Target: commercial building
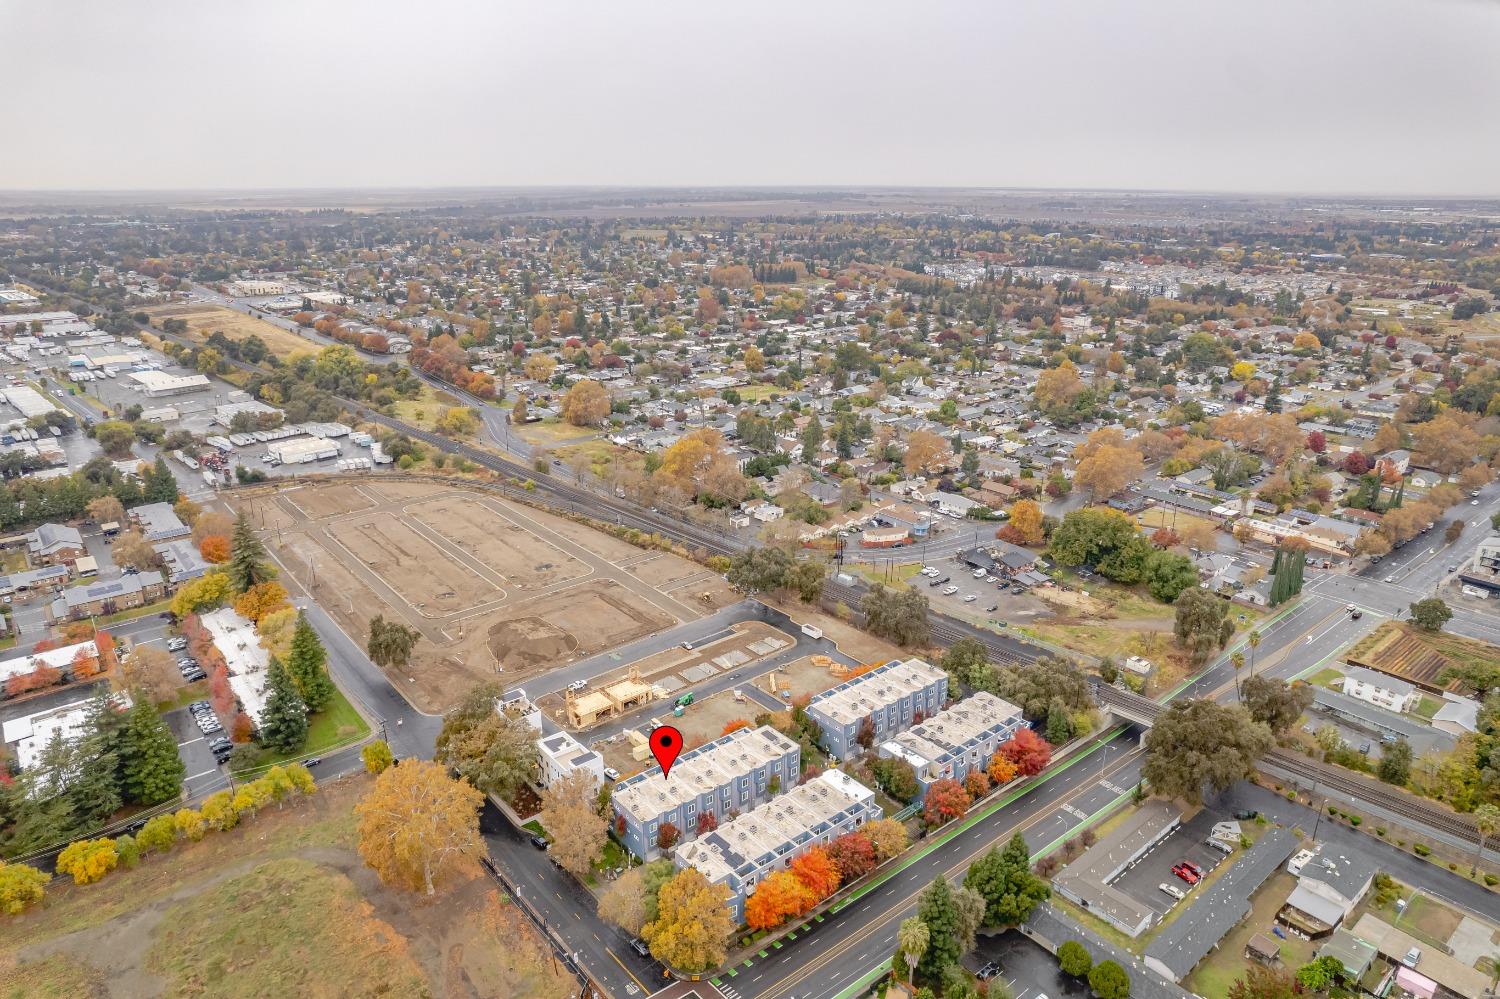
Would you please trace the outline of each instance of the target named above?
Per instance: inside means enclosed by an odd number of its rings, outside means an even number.
[[[129,378],[136,383],[146,396],[154,398],[204,391],[210,387],[210,380],[205,376],[197,374],[176,376],[156,369],[130,373]]]
[[[161,572],[147,571],[65,589],[59,598],[52,603],[50,610],[53,620],[75,620],[96,615],[106,615],[141,606],[166,596],[166,582]]]
[[[275,442],[267,445],[266,459],[275,464],[294,465],[335,458],[341,454],[339,445],[329,440],[312,437]]]
[[[1398,678],[1360,667],[1349,667],[1344,671],[1343,694],[1394,712],[1405,712],[1415,705],[1421,696],[1414,685]]]
[[[29,418],[45,415],[57,409],[50,401],[29,386],[15,386],[0,390],[0,395],[24,417]]]
[[[87,553],[81,533],[75,528],[59,524],[45,523],[28,533],[26,542],[29,556],[33,564],[50,565],[71,564]]]
[[[24,770],[34,765],[40,755],[52,740],[60,735],[66,741],[71,741],[82,735],[86,724],[92,698],[83,699],[47,708],[42,711],[5,721],[0,728],[0,738],[11,750],[19,767]],[[121,692],[110,696],[112,701],[121,710],[128,710],[131,704],[128,694]]]
[[[1111,884],[1122,872],[1175,830],[1181,823],[1181,813],[1167,802],[1151,800],[1142,804],[1118,826],[1069,864],[1054,878],[1053,888],[1059,894],[1134,938],[1149,928],[1155,917],[1155,910]]]
[[[985,691],[980,691],[879,745],[879,756],[905,759],[914,769],[922,798],[933,782],[944,779],[963,780],[971,770],[985,770],[996,750],[1024,724],[1020,708]]]
[[[875,742],[883,742],[921,720],[937,714],[947,697],[948,677],[945,672],[920,659],[891,661],[814,696],[805,711],[819,726],[824,748],[839,759],[848,759],[858,754],[860,729],[868,722]]]
[[[266,688],[270,654],[259,642],[254,623],[230,608],[222,608],[199,616],[199,621],[208,633],[226,664],[230,688],[238,700],[242,711],[258,724],[269,694]]]
[[[604,770],[602,758],[598,753],[585,747],[568,733],[560,731],[536,740],[541,760],[540,782],[545,787],[549,787],[554,783],[580,771],[589,774],[596,786],[604,782]]]
[[[682,839],[691,839],[696,833],[698,816],[707,811],[720,821],[732,810],[745,812],[795,784],[801,768],[800,745],[769,726],[740,729],[681,755],[665,778],[660,767],[653,767],[617,784],[611,800],[617,828],[623,819],[622,841],[635,855],[650,860],[659,855],[658,837],[663,826],[671,824]]]
[[[80,655],[98,661],[98,650],[93,640],[15,657],[0,661],[0,686],[13,678],[28,675],[43,667],[66,672]]]
[[[745,902],[765,876],[789,866],[794,858],[812,846],[824,844],[883,815],[873,791],[837,769],[831,769],[673,851],[673,861],[679,869],[694,867],[711,883],[725,883],[731,891],[729,905],[737,922],[743,922]]]

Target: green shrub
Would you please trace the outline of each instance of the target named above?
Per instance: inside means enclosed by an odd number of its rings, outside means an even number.
[[[1362,817],[1357,815],[1349,815],[1348,819],[1351,825],[1357,827],[1362,823]]]
[[[1491,873],[1485,873],[1483,876],[1484,883],[1488,886],[1492,887],[1500,883],[1500,877]]]
[[[1385,827],[1381,826],[1382,827],[1376,827],[1375,831],[1378,836],[1382,838],[1386,836],[1387,831]]]
[[[1425,857],[1429,856],[1431,853],[1431,848],[1426,845],[1426,844],[1418,842],[1419,843],[1414,843],[1412,849],[1418,856]]]

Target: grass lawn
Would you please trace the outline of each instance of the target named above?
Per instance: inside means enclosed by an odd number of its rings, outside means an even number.
[[[255,770],[262,770],[276,764],[299,760],[310,755],[317,755],[365,738],[370,732],[369,726],[343,694],[335,687],[334,698],[326,710],[310,717],[307,742],[300,750],[286,754],[269,754]]]
[[[1422,718],[1430,721],[1443,705],[1443,701],[1437,698],[1423,694],[1414,710],[1415,714]]]
[[[209,681],[201,680],[177,689],[175,696],[166,701],[158,702],[157,706],[159,711],[164,712],[179,708],[198,700],[208,699],[210,695]]]
[[[577,986],[550,961],[545,945],[524,917],[477,868],[460,874],[451,887],[430,899],[383,885],[358,857],[354,805],[369,791],[373,779],[363,775],[320,784],[314,796],[263,810],[228,832],[211,832],[199,843],[180,842],[169,853],[145,857],[134,870],[118,869],[93,886],[53,883],[41,903],[17,917],[4,917],[0,942],[0,999],[115,994],[124,982],[150,982],[149,993],[170,996],[492,995],[562,999]],[[23,952],[37,958],[21,964]]]
[[[1343,678],[1345,673],[1335,667],[1325,667],[1306,680],[1310,685],[1318,687],[1327,687],[1334,682]]]
[[[554,448],[553,456],[561,461],[571,470],[575,459],[581,455],[587,459],[591,473],[603,479],[610,478],[611,466],[618,462],[620,468],[644,470],[645,456],[636,451],[618,446],[603,438],[596,438]]]
[[[421,392],[417,398],[397,401],[394,407],[396,417],[426,430],[433,431],[437,420],[446,408],[461,407],[466,403],[450,393],[436,389],[424,383]]]
[[[12,574],[24,571],[28,568],[28,560],[24,550],[11,550],[0,554],[0,566],[6,574]]]
[[[522,828],[526,829],[535,835],[546,836],[545,830],[538,819],[532,819],[523,824]]]
[[[766,384],[758,383],[735,388],[744,403],[755,403],[770,398],[774,395],[785,395],[794,390],[784,389],[774,384]]]
[[[623,847],[611,836],[606,839],[602,852],[601,858],[592,865],[593,871],[585,880],[588,887],[592,889],[599,887],[599,877],[606,872],[618,867],[626,867],[627,853]]]
[[[107,615],[96,617],[96,625],[103,628],[108,625],[168,611],[171,604],[171,598],[169,597],[153,603]]]
[[[1154,507],[1138,515],[1137,522],[1148,534],[1164,526],[1173,528],[1180,533],[1185,531],[1190,525],[1198,525],[1212,533],[1218,531],[1218,524],[1213,521],[1180,512],[1175,512],[1162,507]]]
[[[576,427],[560,420],[551,419],[535,422],[522,424],[515,427],[516,434],[531,443],[546,446],[553,446],[576,441],[594,436],[600,433],[599,428],[583,427]]]
[[[846,566],[871,583],[881,583],[892,588],[906,588],[909,580],[914,577],[923,578],[918,576],[922,566],[919,562],[891,565],[864,563],[851,563]]]
[[[1442,948],[1462,920],[1461,914],[1427,895],[1414,893],[1411,886],[1398,882],[1398,893],[1391,903],[1380,907],[1374,904],[1372,893],[1361,910],[1357,910],[1353,917],[1356,921],[1361,911],[1369,911],[1388,923],[1398,923],[1401,929],[1434,947]],[[1396,901],[1407,902],[1404,911],[1397,912]]]
[[[1209,954],[1183,983],[1186,988],[1205,999],[1224,999],[1233,983],[1245,973],[1244,949],[1251,936],[1258,932],[1271,936],[1270,930],[1276,912],[1295,885],[1295,878],[1280,870],[1269,879],[1251,899],[1252,911],[1249,917],[1231,929],[1217,948]],[[1283,966],[1294,969],[1308,962],[1312,957],[1314,946],[1311,942],[1290,937],[1279,941]]]

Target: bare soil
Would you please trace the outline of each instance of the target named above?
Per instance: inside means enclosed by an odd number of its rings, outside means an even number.
[[[476,682],[487,678],[514,685],[573,661],[700,616],[739,599],[721,578],[676,555],[639,549],[580,524],[480,492],[410,481],[382,482],[377,479],[359,483],[329,482],[235,496],[234,507],[245,510],[286,572],[288,585],[312,594],[357,643],[366,640],[369,621],[377,614],[405,623],[422,634],[409,668],[392,672],[400,687],[422,711],[442,711]],[[650,559],[652,577],[678,581],[659,587],[629,569],[634,560]]]
[[[187,323],[187,336],[200,342],[206,341],[213,332],[222,332],[231,341],[240,341],[252,335],[259,337],[273,354],[284,359],[295,353],[315,353],[318,348],[315,344],[270,322],[221,306],[209,304],[173,304],[146,309],[154,324],[158,326],[167,318],[179,318]]]

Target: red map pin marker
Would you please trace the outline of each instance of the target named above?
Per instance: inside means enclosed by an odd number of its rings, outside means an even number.
[[[649,739],[651,752],[662,768],[664,778],[668,776],[671,768],[681,751],[683,744],[683,738],[679,730],[671,726],[662,726],[652,732]]]

